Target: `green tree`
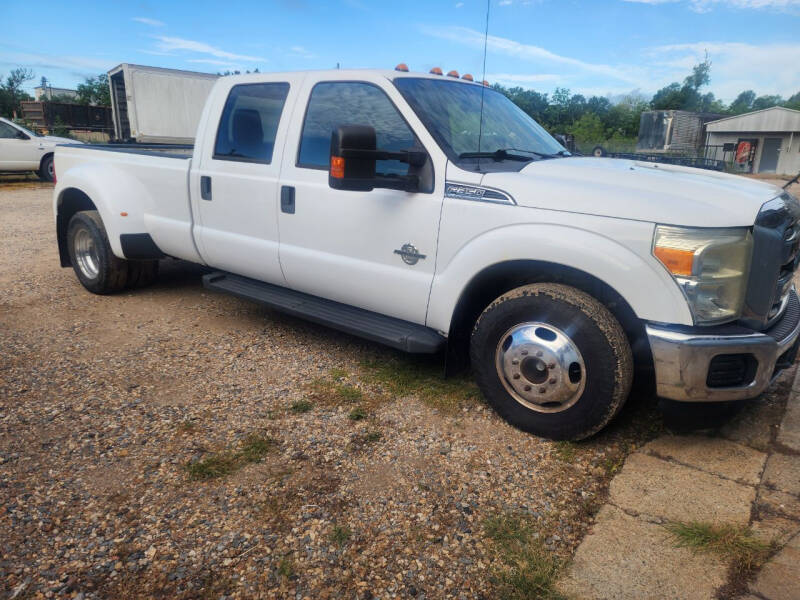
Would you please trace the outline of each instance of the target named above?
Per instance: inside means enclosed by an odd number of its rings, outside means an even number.
[[[755,99],[752,106],[752,110],[760,110],[777,106],[783,105],[785,100],[779,95],[762,95]]]
[[[0,115],[9,118],[13,118],[14,113],[21,117],[21,102],[24,100],[31,100],[33,99],[29,94],[22,90],[22,86],[27,82],[33,80],[35,76],[32,70],[20,67],[11,71],[0,85]]]
[[[800,110],[800,92],[797,93],[790,97],[786,102],[784,106],[796,110]]]
[[[582,144],[601,142],[607,138],[606,134],[606,130],[599,116],[595,114],[586,112],[581,117],[568,127],[567,131],[574,135],[577,143]]]
[[[752,90],[748,90],[741,92],[731,104],[729,108],[729,111],[734,114],[739,114],[751,111],[754,102],[756,98],[756,93]]]
[[[79,104],[103,106],[110,106],[111,104],[108,76],[105,72],[95,77],[90,77],[86,78],[85,82],[77,86],[77,97],[74,101]]]
[[[718,112],[725,109],[724,105],[715,99],[712,93],[701,94],[700,90],[710,82],[710,76],[711,62],[706,55],[703,61],[692,68],[692,72],[685,78],[683,84],[674,82],[656,92],[651,101],[651,107],[656,110],[684,110],[706,112]]]

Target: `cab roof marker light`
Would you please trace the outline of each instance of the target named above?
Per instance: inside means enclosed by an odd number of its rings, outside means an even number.
[[[471,82],[474,81],[473,76],[470,74],[464,74],[461,78],[464,80],[471,81]]]
[[[452,70],[447,73],[447,75],[448,77],[459,78],[459,74],[456,70]]]
[[[409,67],[404,63],[399,63],[395,68],[396,71],[405,72],[409,72]]]
[[[483,86],[489,87],[489,82],[486,80],[484,80],[481,82]]]
[[[443,75],[442,69],[439,67],[433,67],[429,72],[430,74],[439,75]]]

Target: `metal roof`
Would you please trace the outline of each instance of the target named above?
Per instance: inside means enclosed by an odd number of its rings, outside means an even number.
[[[800,132],[800,111],[790,109],[782,107],[773,107],[730,117],[707,123],[706,131],[710,133],[741,132]]]

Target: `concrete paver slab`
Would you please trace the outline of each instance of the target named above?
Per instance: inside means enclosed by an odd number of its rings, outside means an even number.
[[[800,398],[797,391],[793,388],[794,393],[790,398],[786,408],[786,412],[778,432],[777,441],[780,444],[792,450],[800,452]],[[800,379],[795,379],[795,386],[800,385]]]
[[[620,474],[615,477],[610,486],[610,501],[623,509],[667,520],[684,522],[699,521],[715,523],[732,523],[746,525],[749,521],[752,503],[756,494],[755,488],[720,478],[716,476],[641,453],[635,453],[628,458]]]
[[[800,521],[800,498],[784,492],[762,488],[759,492],[759,496],[758,500],[760,508],[766,509],[766,512],[780,514],[796,520]]]
[[[731,441],[705,436],[683,436],[665,435],[647,444],[642,450],[662,457],[669,458],[684,464],[731,479],[754,485],[758,484],[767,457],[765,453]]]
[[[606,505],[599,513],[591,532],[581,544],[565,577],[559,584],[559,588],[568,595],[587,600],[637,600],[658,599],[705,600],[715,597],[715,590],[726,582],[726,566],[713,555],[697,554],[686,548],[678,548],[663,527],[628,515],[616,507]]]
[[[765,484],[778,490],[800,496],[800,456],[787,455],[775,453],[768,458],[763,478]]]
[[[764,566],[755,582],[750,586],[752,591],[771,600],[797,600],[800,596],[800,570],[798,566],[800,562],[800,536],[795,536],[777,555]]]

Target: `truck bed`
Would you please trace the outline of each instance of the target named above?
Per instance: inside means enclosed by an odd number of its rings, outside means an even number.
[[[127,153],[132,154],[139,154],[164,157],[169,158],[186,159],[192,157],[193,146],[189,144],[140,144],[63,144],[64,147],[75,147],[83,149],[88,149]]]

